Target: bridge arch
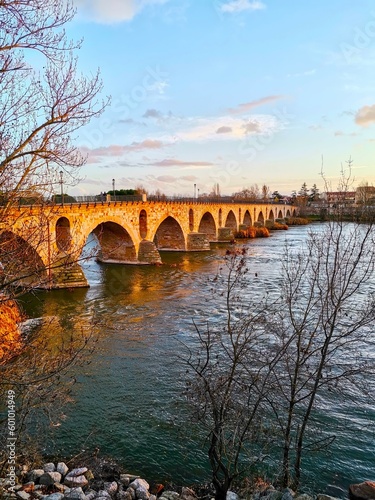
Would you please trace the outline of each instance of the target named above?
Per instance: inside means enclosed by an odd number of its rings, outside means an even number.
[[[257,221],[264,225],[264,216],[262,211],[260,211],[258,215],[258,217]]]
[[[68,218],[64,217],[60,217],[56,222],[55,229],[56,244],[59,250],[63,252],[67,252],[71,248],[72,240],[70,222]]]
[[[295,217],[296,217],[297,214],[296,209],[293,209],[293,211],[292,216]]]
[[[237,226],[237,221],[234,212],[231,210],[230,210],[226,218],[225,227],[228,227],[234,230],[235,231],[237,231],[238,227]]]
[[[186,250],[186,245],[185,236],[180,224],[174,217],[170,216],[166,216],[157,227],[153,240],[156,246],[160,250]]]
[[[33,237],[27,240],[16,234],[11,231],[5,230],[0,233],[0,262],[6,275],[10,277],[18,278],[21,285],[26,285],[39,286],[48,283],[48,262],[44,262],[42,257],[38,251],[38,246],[46,242],[40,241],[37,235],[35,235],[37,241],[33,241]]]
[[[139,217],[139,229],[140,237],[143,239],[145,239],[147,235],[148,230],[147,225],[147,214],[146,210],[142,209],[140,212]]]
[[[201,219],[198,230],[199,233],[203,233],[207,235],[209,241],[216,241],[217,239],[217,231],[216,224],[214,218],[210,212],[205,212]]]
[[[129,232],[123,226],[116,222],[110,221],[101,222],[91,231],[95,236],[100,246],[97,259],[103,262],[118,263],[131,263],[137,261],[137,254],[134,242]]]
[[[291,216],[289,208],[286,213],[286,217],[290,217]]]
[[[283,214],[280,208],[278,215],[278,218],[281,219],[283,218]]]
[[[245,215],[244,213],[243,224],[246,225],[248,227],[252,226],[252,221],[251,216],[249,210],[246,210]]]
[[[268,219],[273,220],[275,219],[274,213],[272,209],[271,209],[268,216]]]

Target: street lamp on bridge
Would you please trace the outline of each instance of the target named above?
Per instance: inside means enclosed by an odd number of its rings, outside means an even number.
[[[115,186],[115,179],[112,179],[112,183],[113,195],[114,201],[116,201]]]
[[[194,183],[194,199],[196,199],[196,183]]]
[[[64,201],[63,184],[63,172],[61,169],[59,173],[60,175],[60,179],[59,183],[60,181],[61,195],[61,203],[63,207],[64,205]]]

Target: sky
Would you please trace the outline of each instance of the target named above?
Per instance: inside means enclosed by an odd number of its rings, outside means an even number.
[[[286,195],[299,190],[304,181],[310,189],[315,183],[322,192],[326,189],[321,172],[330,190],[336,190],[341,170],[348,174],[348,162],[352,160],[351,173],[354,188],[365,181],[375,186],[375,7],[372,0],[317,0],[313,2],[288,0],[75,0],[77,14],[67,31],[70,38],[83,38],[83,45],[79,52],[79,66],[85,74],[94,74],[99,67],[103,81],[103,94],[111,96],[111,103],[101,116],[79,131],[77,143],[87,157],[87,163],[82,171],[83,180],[69,191],[73,195],[89,195],[111,190],[113,178],[117,189],[134,188],[141,185],[150,192],[158,190],[168,195],[193,196],[193,192],[209,193],[217,182],[222,194],[231,194],[255,184],[265,185]]]

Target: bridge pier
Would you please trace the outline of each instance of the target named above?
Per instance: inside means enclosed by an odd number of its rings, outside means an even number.
[[[210,245],[208,237],[208,235],[204,233],[194,232],[187,234],[187,251],[206,251],[210,250]]]
[[[232,228],[228,227],[222,227],[218,229],[218,241],[221,242],[228,242],[233,240],[234,238],[234,234]]]
[[[142,240],[139,245],[138,256],[138,264],[158,264],[162,263],[160,255],[158,250],[154,242],[146,240]]]
[[[53,263],[48,271],[49,276],[49,280],[44,283],[37,288],[48,289],[80,288],[90,287],[81,267],[77,262],[73,261],[70,256],[61,256],[58,260]]]

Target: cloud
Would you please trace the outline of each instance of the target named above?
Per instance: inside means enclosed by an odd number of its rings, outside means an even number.
[[[179,124],[180,126],[175,128],[175,132],[173,137],[168,138],[168,142],[172,140],[194,142],[226,140],[236,140],[244,138],[248,133],[261,134],[263,133],[268,134],[281,127],[278,117],[273,115],[259,114],[253,114],[250,118],[234,117],[229,115],[216,117],[204,118],[198,117],[190,118]]]
[[[245,128],[246,133],[251,133],[255,132],[256,133],[261,131],[261,128],[259,123],[255,121],[249,121],[243,125],[244,130]]]
[[[260,99],[241,104],[234,108],[229,108],[228,111],[231,114],[241,114],[245,113],[250,110],[268,103],[278,100],[282,99],[285,97],[282,95],[270,95],[272,96],[267,96]]]
[[[132,152],[136,152],[141,151],[145,149],[149,149],[153,150],[160,149],[168,145],[160,140],[146,139],[140,142],[134,142],[129,145],[111,145],[109,146],[91,149],[84,147],[81,148],[82,153],[88,155],[88,163],[98,163],[102,157],[119,157],[125,154]]]
[[[375,105],[370,105],[372,106],[364,106],[358,110],[355,116],[355,120],[356,124],[361,126],[366,127],[374,123],[375,123]]]
[[[216,131],[217,134],[222,134],[231,133],[233,129],[231,128],[233,127],[225,126],[220,126]]]
[[[132,19],[146,7],[154,5],[161,5],[166,3],[170,0],[87,0],[74,0],[76,6],[82,16],[99,23],[108,24],[132,20]]]
[[[343,136],[354,137],[359,135],[355,132],[347,133],[342,132],[344,131],[339,130],[337,131],[335,131],[334,136]]]
[[[148,109],[143,115],[144,118],[162,118],[162,113],[159,111],[155,109]]]
[[[167,167],[180,167],[178,166],[187,167],[210,167],[214,165],[215,164],[211,162],[201,161],[184,161],[173,158],[171,159],[165,159],[151,164],[152,166]]]
[[[255,0],[232,0],[222,4],[220,11],[228,13],[237,13],[245,11],[261,10],[266,8],[266,6],[263,2]]]
[[[167,175],[163,176],[158,176],[157,179],[158,180],[162,182],[168,183],[172,183],[176,181],[177,180],[176,177]]]
[[[316,73],[316,69],[312,69],[300,73],[288,74],[287,77],[290,78],[295,78],[307,76],[311,76],[315,74]]]

